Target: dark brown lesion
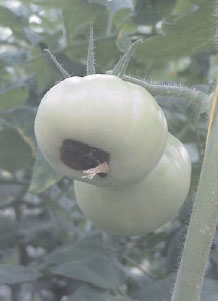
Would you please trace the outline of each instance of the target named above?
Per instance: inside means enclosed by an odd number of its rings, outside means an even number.
[[[64,164],[73,169],[77,170],[86,171],[95,168],[101,164],[103,163],[107,163],[109,165],[110,156],[109,153],[96,147],[90,146],[82,142],[71,139],[65,139],[62,144],[60,148],[60,159],[62,160]],[[106,173],[101,172],[97,172],[100,177],[105,177]]]

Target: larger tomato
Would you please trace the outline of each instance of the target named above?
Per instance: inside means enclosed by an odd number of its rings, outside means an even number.
[[[35,122],[35,133],[39,147],[51,166],[64,175],[99,186],[126,186],[135,182],[148,175],[160,159],[167,140],[167,124],[163,112],[154,99],[143,87],[124,81],[117,76],[96,74],[83,77],[75,77],[67,78],[50,89],[43,98],[39,106]]]

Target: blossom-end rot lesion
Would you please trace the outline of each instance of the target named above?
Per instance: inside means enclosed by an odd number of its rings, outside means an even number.
[[[83,178],[87,178],[91,180],[92,179],[98,174],[101,173],[107,174],[109,171],[109,166],[107,162],[102,162],[104,163],[101,163],[94,168],[88,169],[89,170],[84,170],[83,172],[85,175],[81,177]]]

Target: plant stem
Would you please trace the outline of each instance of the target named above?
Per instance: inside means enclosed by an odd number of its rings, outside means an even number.
[[[218,213],[218,170],[217,166],[218,148],[218,101],[216,104],[214,117],[211,114],[212,122],[211,130],[208,133],[208,143],[206,149],[199,183],[190,223],[179,269],[171,301],[199,301],[207,262],[214,233],[216,228]],[[217,87],[214,103],[218,97],[218,88]]]

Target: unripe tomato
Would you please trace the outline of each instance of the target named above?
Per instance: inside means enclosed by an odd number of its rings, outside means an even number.
[[[51,166],[63,174],[78,180],[101,186],[121,186],[136,182],[147,175],[159,161],[167,140],[167,124],[163,113],[154,99],[145,89],[138,85],[123,80],[117,76],[96,74],[83,77],[75,77],[67,78],[50,89],[43,98],[39,106],[35,122],[35,133],[39,147]]]
[[[188,193],[190,184],[191,166],[189,154],[181,142],[176,138],[169,134],[167,144],[163,154],[159,162],[149,175],[144,179],[136,184],[130,186],[126,188],[118,189],[107,187],[99,187],[84,183],[75,181],[75,193],[78,204],[85,216],[93,222],[99,228],[113,234],[133,236],[143,235],[153,231],[172,219],[175,218]]]

